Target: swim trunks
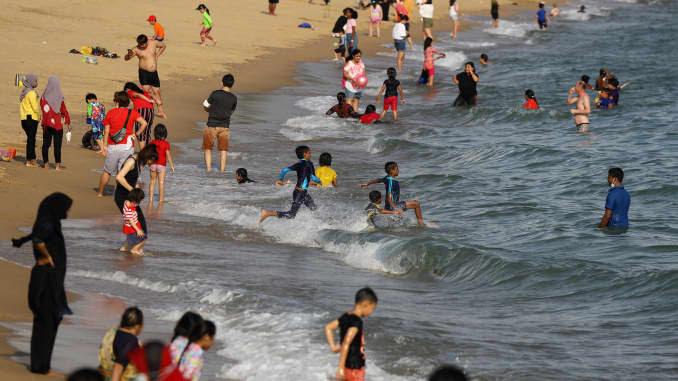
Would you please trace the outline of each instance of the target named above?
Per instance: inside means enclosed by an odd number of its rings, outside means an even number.
[[[406,49],[406,41],[403,39],[399,40],[397,39],[393,41],[395,42],[394,43],[396,51],[405,51]]]
[[[150,72],[143,69],[139,68],[139,81],[141,85],[149,85],[153,87],[159,88],[160,84],[159,77],[157,71]]]
[[[581,123],[576,125],[577,127],[577,131],[580,132],[586,132],[590,131],[590,123]]]
[[[384,98],[384,102],[383,109],[385,111],[390,109],[394,111],[397,111],[398,105],[398,97],[396,96],[392,96]]]
[[[165,38],[157,37],[156,36],[155,40],[158,41],[162,42],[164,39]]]
[[[307,191],[301,191],[297,189],[293,192],[293,197],[292,206],[290,210],[286,212],[277,212],[277,218],[293,219],[295,218],[302,204],[311,210],[316,210],[317,208],[312,198]]]
[[[539,25],[539,28],[542,29],[547,29],[548,27],[548,25],[546,21],[545,20],[543,21],[539,20],[541,21],[538,21]]]

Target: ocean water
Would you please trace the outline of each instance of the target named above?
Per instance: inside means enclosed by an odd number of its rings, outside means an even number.
[[[678,138],[675,128],[678,99],[673,85],[678,77],[676,44],[678,5],[671,1],[603,1],[585,2],[589,11],[584,16],[567,7],[546,33],[534,29],[532,12],[501,22],[498,31],[479,27],[452,41],[443,33],[435,45],[449,56],[438,62],[435,90],[415,86],[423,62],[420,47],[407,53],[405,71],[399,75],[407,97],[397,122],[366,126],[324,116],[339,88],[340,66],[328,61],[299,64],[298,85],[263,94],[242,95],[233,123],[228,175],[204,174],[199,141],[177,144],[185,153],[177,159],[177,174],[168,176],[167,203],[161,212],[147,213],[151,236],[144,259],[121,256],[116,250],[123,241],[118,216],[64,223],[69,249],[69,287],[123,298],[127,303],[140,305],[155,324],[170,327],[186,309],[196,310],[218,323],[218,341],[208,358],[203,379],[266,380],[327,380],[334,374],[338,359],[324,341],[322,326],[351,308],[355,290],[369,284],[381,298],[375,313],[365,321],[369,380],[422,380],[437,364],[450,363],[462,366],[477,380],[572,380],[669,379],[677,377],[678,237],[676,181]],[[294,147],[300,144],[310,145],[315,163],[320,152],[331,151],[341,187],[310,191],[320,209],[314,212],[303,209],[294,221],[271,219],[257,226],[260,207],[288,210],[292,188],[272,186],[281,169],[295,162]],[[383,175],[383,164],[391,159],[399,162],[402,199],[420,200],[425,219],[436,222],[437,228],[418,228],[411,211],[404,219],[382,219],[383,231],[370,230],[362,213],[369,192],[358,184]],[[619,108],[593,112],[591,134],[577,134],[565,102],[569,88],[585,73],[594,80],[603,66],[631,85],[622,91]],[[630,229],[621,232],[596,229],[604,209],[607,170],[615,165],[625,169],[624,184],[631,194]],[[478,106],[456,110],[451,105],[458,92],[451,79],[467,60],[474,60],[485,51],[493,64],[479,68]],[[373,102],[387,68],[396,62],[392,54],[366,59],[369,82],[360,108]],[[538,112],[521,109],[525,89],[533,89],[542,107]],[[232,177],[236,167],[246,167],[256,183],[240,187]]]

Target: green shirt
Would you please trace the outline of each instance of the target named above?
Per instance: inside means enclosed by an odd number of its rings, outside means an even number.
[[[212,21],[211,17],[207,12],[203,12],[202,15],[203,15],[203,19],[202,23],[205,28],[210,29],[212,26]]]

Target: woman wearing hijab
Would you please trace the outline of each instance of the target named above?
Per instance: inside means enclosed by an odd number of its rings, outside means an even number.
[[[33,251],[36,263],[31,272],[28,293],[29,307],[34,315],[31,343],[31,356],[30,371],[34,373],[45,374],[51,373],[51,358],[58,327],[64,315],[73,314],[68,306],[64,286],[67,258],[64,238],[61,227],[61,220],[67,218],[67,214],[72,204],[72,199],[63,193],[53,193],[44,199],[39,206],[37,217],[30,235],[17,240],[12,240],[15,247],[19,247],[28,240],[33,242]]]
[[[40,112],[39,97],[36,90],[38,83],[37,75],[31,74],[26,74],[22,79],[23,87],[19,99],[19,104],[22,128],[25,132],[27,137],[26,150],[26,161],[25,165],[31,167],[38,167],[35,150],[37,128],[40,117]]]
[[[60,87],[58,78],[55,76],[51,76],[43,93],[40,102],[40,106],[42,110],[43,139],[42,152],[44,162],[43,167],[47,169],[49,160],[48,153],[53,138],[54,141],[55,170],[62,170],[61,163],[61,148],[63,137],[63,130],[62,119],[64,119],[69,131],[71,131],[70,121],[70,117],[65,105],[62,91]]]

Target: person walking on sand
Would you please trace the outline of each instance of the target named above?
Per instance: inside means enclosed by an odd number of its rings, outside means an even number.
[[[234,76],[230,73],[223,76],[222,81],[222,89],[213,91],[210,95],[203,103],[204,110],[209,113],[207,124],[203,132],[203,139],[202,148],[204,151],[204,158],[207,172],[211,172],[211,152],[214,146],[215,139],[218,141],[217,147],[220,155],[220,172],[225,172],[227,161],[227,154],[229,146],[230,130],[230,119],[237,106],[237,97],[230,91],[234,84]]]
[[[26,158],[25,165],[29,167],[38,167],[35,150],[36,138],[38,123],[40,119],[41,109],[39,102],[39,97],[36,90],[38,83],[37,75],[29,74],[24,75],[22,81],[23,87],[19,99],[19,105],[22,128],[26,134],[27,139],[26,148]]]
[[[32,241],[34,255],[36,263],[31,271],[28,292],[28,304],[34,316],[32,331],[29,369],[33,373],[57,376],[55,372],[51,370],[51,360],[58,328],[64,315],[73,314],[68,305],[64,284],[66,272],[67,256],[65,243],[61,225],[61,220],[66,218],[73,202],[71,198],[62,193],[53,193],[44,199],[40,204],[37,215],[31,234],[21,238],[12,240],[13,246],[18,248],[28,241]]]
[[[492,22],[491,27],[494,28],[498,28],[499,22],[499,11],[500,7],[498,1],[499,0],[491,0],[491,12]]]
[[[163,118],[167,117],[163,109],[163,104],[160,92],[160,82],[157,70],[157,65],[158,57],[164,53],[166,46],[164,42],[155,40],[149,40],[145,34],[142,34],[137,37],[137,46],[131,49],[128,49],[128,53],[123,57],[127,61],[136,56],[139,60],[139,82],[144,90],[150,93],[157,107],[157,115]]]
[[[457,38],[458,24],[458,19],[460,15],[459,9],[458,0],[450,0],[450,17],[453,22],[453,30],[451,34],[450,33],[450,37],[455,38]]]
[[[201,4],[195,9],[202,13],[202,20],[201,24],[202,28],[200,34],[201,42],[201,46],[204,47],[206,46],[206,38],[213,42],[214,47],[217,42],[214,38],[210,36],[211,29],[213,24],[209,10],[204,4]]]
[[[64,102],[64,97],[57,76],[51,76],[43,93],[40,102],[40,106],[42,110],[43,142],[42,146],[43,168],[48,168],[49,156],[49,149],[53,139],[54,143],[55,169],[58,171],[65,169],[61,166],[61,150],[63,138],[63,130],[62,119],[64,120],[69,132],[71,131],[70,118],[68,111]]]
[[[269,8],[268,13],[270,15],[276,16],[275,12],[277,5],[279,2],[279,0],[268,0],[269,4]]]
[[[590,132],[590,121],[588,116],[590,115],[590,98],[586,91],[584,82],[579,80],[573,88],[570,89],[567,100],[567,104],[572,104],[576,103],[576,108],[570,110],[571,113],[578,132]]]

